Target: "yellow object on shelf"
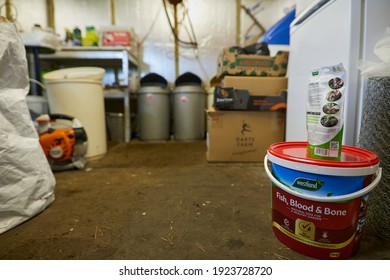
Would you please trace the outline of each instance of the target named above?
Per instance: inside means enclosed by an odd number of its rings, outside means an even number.
[[[99,38],[94,27],[92,26],[87,26],[86,29],[86,36],[82,38],[82,46],[98,46]]]

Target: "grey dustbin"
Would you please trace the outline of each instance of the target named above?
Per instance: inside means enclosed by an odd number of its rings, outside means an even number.
[[[139,139],[147,141],[168,140],[170,137],[170,90],[160,86],[144,86],[139,89],[137,98],[138,104],[138,117]]]
[[[176,86],[173,91],[173,132],[176,140],[200,140],[205,138],[205,115],[206,93],[202,86],[195,85],[183,85],[179,86]]]
[[[108,134],[109,138],[111,141],[120,142],[124,142],[124,114],[122,113],[108,112],[107,115],[107,119],[106,121],[108,125]]]

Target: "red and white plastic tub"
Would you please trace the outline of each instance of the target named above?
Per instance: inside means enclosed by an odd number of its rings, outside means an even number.
[[[284,244],[294,250],[308,256],[319,259],[348,259],[358,252],[362,232],[365,225],[369,194],[381,180],[381,169],[379,165],[379,159],[373,152],[350,146],[342,146],[341,161],[320,160],[307,157],[307,142],[281,142],[270,145],[264,160],[264,168],[272,183],[272,226],[275,236]],[[269,160],[272,165],[272,173],[267,165]]]

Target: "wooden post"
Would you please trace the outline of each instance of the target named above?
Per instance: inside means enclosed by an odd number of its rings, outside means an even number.
[[[54,0],[46,0],[47,9],[47,13],[48,27],[52,28],[54,32],[55,30],[55,19],[54,4]]]
[[[111,23],[112,25],[116,25],[115,7],[115,0],[110,0],[110,4],[111,16]]]
[[[236,46],[241,46],[241,0],[236,0]]]
[[[175,71],[176,79],[179,75],[179,44],[178,40],[179,36],[178,28],[177,9],[177,5],[174,5],[174,23],[175,41]]]
[[[14,21],[15,20],[12,16],[11,5],[11,0],[6,0],[5,3],[6,18],[10,21]]]

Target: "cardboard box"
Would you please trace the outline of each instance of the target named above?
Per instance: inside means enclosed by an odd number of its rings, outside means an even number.
[[[274,111],[282,109],[286,109],[287,95],[287,91],[282,91],[279,96],[251,96],[247,90],[237,90],[233,88],[226,88],[216,87],[214,91],[214,108],[220,110],[249,110],[270,111]]]
[[[233,75],[256,76],[266,76],[281,77],[286,76],[287,70],[289,52],[285,51],[279,51],[274,57],[262,55],[250,54],[239,54],[236,48],[235,47],[224,49],[218,59],[218,63],[217,76],[226,75]]]
[[[130,32],[123,30],[115,30],[111,31],[103,31],[102,34],[102,45],[105,46],[130,46]]]
[[[221,84],[224,87],[216,87],[214,93],[214,108],[221,110],[262,110],[260,111],[273,110],[286,109],[287,95],[287,78],[283,77],[257,77],[235,76],[225,76]]]
[[[208,128],[207,137],[207,160],[210,162],[262,162],[269,146],[273,143],[284,141],[285,133],[285,111],[229,111],[207,110],[207,124]]]
[[[286,90],[288,86],[288,79],[285,77],[271,77],[249,76],[225,76],[221,82],[221,87],[231,87],[237,89],[241,89],[248,90],[249,94],[255,96],[278,96],[282,90]]]

